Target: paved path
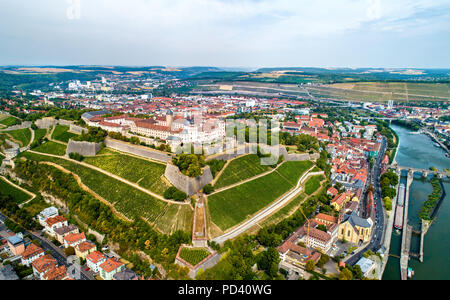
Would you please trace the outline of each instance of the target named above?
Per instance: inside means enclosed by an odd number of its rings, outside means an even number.
[[[317,166],[312,166],[299,180],[297,186],[292,190],[286,194],[269,206],[258,213],[253,217],[249,220],[221,236],[214,239],[213,241],[219,244],[221,244],[228,240],[236,237],[248,230],[254,226],[259,222],[268,216],[280,209],[292,200],[302,191],[304,182],[309,178],[313,176],[319,175],[323,175],[325,173],[321,172],[309,173]]]
[[[116,175],[94,166],[65,157],[49,154],[37,152],[31,150],[27,152],[36,154],[41,155],[57,158],[66,160],[83,166],[94,170],[106,175],[133,187],[159,200],[169,203],[179,205],[190,205],[190,203],[183,202],[179,202],[168,200],[163,197],[148,190],[136,184]]]

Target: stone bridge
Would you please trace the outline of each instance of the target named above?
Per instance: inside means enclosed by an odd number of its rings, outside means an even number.
[[[394,170],[398,173],[399,173],[404,170],[405,170],[412,174],[416,173],[420,173],[425,177],[426,177],[431,174],[432,174],[441,179],[448,177],[450,178],[450,173],[443,171],[438,171],[440,170],[435,171],[428,169],[422,169],[410,167],[406,167],[397,165],[388,165],[388,168]]]

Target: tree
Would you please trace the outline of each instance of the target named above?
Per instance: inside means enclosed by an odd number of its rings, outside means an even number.
[[[316,266],[315,262],[311,260],[308,260],[306,264],[306,270],[309,272],[315,271],[314,270]]]
[[[75,255],[75,249],[73,247],[69,247],[65,249],[64,248],[64,252],[66,256],[71,256]]]
[[[212,193],[213,191],[214,193],[214,188],[211,184],[207,184],[203,189],[203,192],[208,195]]]
[[[353,279],[353,275],[351,271],[346,268],[344,269],[340,272],[338,279],[339,277],[339,280],[351,280]]]

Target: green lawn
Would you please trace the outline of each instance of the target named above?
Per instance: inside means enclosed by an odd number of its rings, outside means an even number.
[[[0,179],[0,195],[9,195],[13,198],[15,203],[18,204],[22,203],[30,199],[32,197],[31,196],[16,188],[11,185],[5,181],[1,178]]]
[[[69,132],[67,131],[71,128],[69,126],[57,125],[52,135],[52,139],[60,141],[66,143],[68,143],[69,139],[76,137],[78,135]]]
[[[180,257],[192,265],[195,266],[198,264],[210,255],[210,252],[205,249],[201,248],[182,248],[181,252],[180,253]]]
[[[66,146],[52,141],[49,141],[33,149],[33,151],[50,154],[61,156],[64,156],[66,152]]]
[[[18,119],[14,117],[10,116],[0,121],[0,124],[4,125],[8,127],[21,124],[21,121]]]
[[[106,151],[101,151],[97,156],[85,158],[83,162],[87,163],[119,176],[125,179],[138,184],[143,187],[160,195],[163,195],[165,190],[170,186],[162,180],[166,167],[166,165],[157,163],[112,151],[106,148]]]
[[[322,175],[312,176],[306,183],[305,186],[305,190],[306,194],[311,195],[320,187],[320,183],[324,180],[324,176]]]
[[[139,190],[119,181],[104,174],[64,159],[43,156],[32,153],[26,152],[20,155],[34,161],[46,161],[55,163],[78,175],[84,184],[112,204],[120,212],[129,218],[134,219],[141,217],[147,218],[150,222],[154,222],[159,216],[165,213],[165,209],[168,204],[153,197]]]
[[[271,169],[271,166],[261,165],[261,159],[255,154],[250,154],[252,155],[247,155],[234,160],[229,164],[220,177],[216,183],[214,188],[219,189],[231,185],[250,178],[258,175],[267,171]]]
[[[30,129],[26,128],[24,129],[23,129],[5,132],[10,135],[11,135],[13,139],[19,142],[20,142],[20,146],[23,147],[27,146],[30,142],[31,138],[31,133]]]

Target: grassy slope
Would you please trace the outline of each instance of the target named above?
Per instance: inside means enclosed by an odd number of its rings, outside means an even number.
[[[10,195],[14,199],[15,203],[19,204],[24,202],[30,199],[32,197],[22,191],[17,189],[6,182],[0,178],[0,195]]]
[[[16,124],[20,124],[20,121],[19,123],[17,118],[9,116],[11,117],[8,117],[0,121],[0,124],[4,125],[8,127],[12,126]]]
[[[239,158],[232,161],[223,172],[221,176],[215,185],[215,188],[218,189],[234,184],[247,179],[253,177],[270,170],[270,166],[265,166],[260,164],[260,159],[256,154],[251,154]]]
[[[52,141],[49,141],[33,149],[33,151],[50,154],[62,156],[65,155],[66,151],[66,146],[63,145]]]
[[[39,129],[35,130],[35,137],[34,141],[37,141],[46,135],[47,131],[46,129]]]
[[[323,175],[312,176],[306,183],[305,186],[305,193],[309,195],[312,195],[320,186],[320,182],[325,179]]]
[[[66,143],[68,143],[69,139],[70,139],[77,136],[78,135],[68,132],[69,128],[69,126],[57,125],[52,135],[52,139],[60,141]]]
[[[27,128],[25,129],[11,131],[6,132],[13,137],[13,138],[21,143],[20,146],[23,147],[27,146],[29,143],[31,139],[31,131]]]

